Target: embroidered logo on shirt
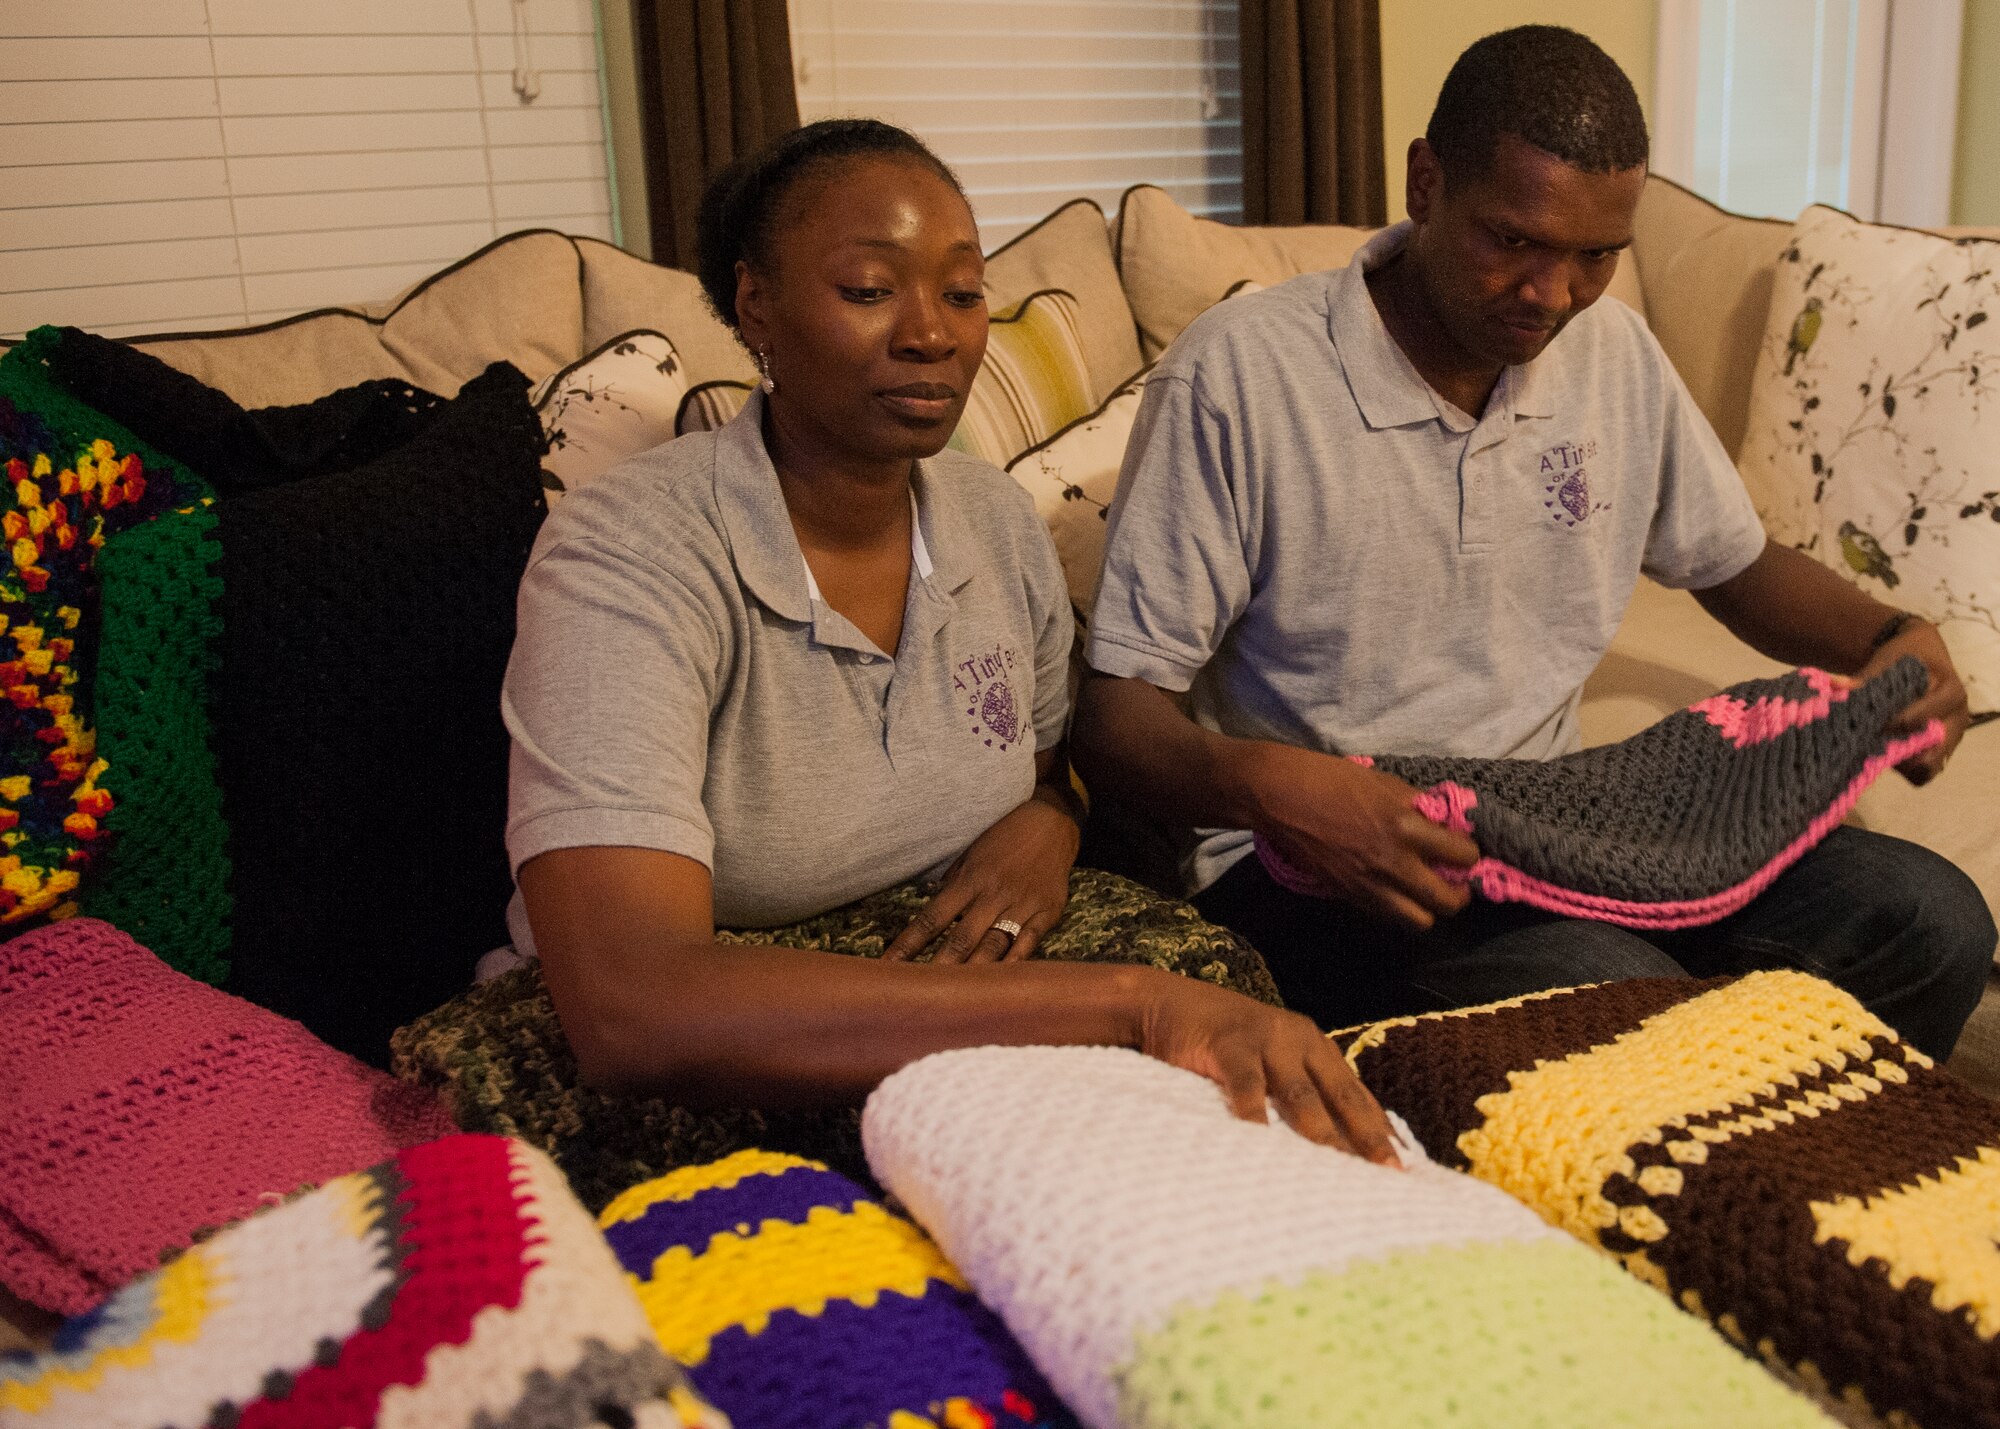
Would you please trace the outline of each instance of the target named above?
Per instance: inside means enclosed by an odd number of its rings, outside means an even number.
[[[954,667],[953,686],[967,699],[966,714],[970,720],[972,733],[987,746],[1003,752],[1021,739],[1023,720],[1009,677],[1017,662],[1012,648],[997,645],[990,650],[961,661]]]
[[[1545,507],[1553,520],[1571,529],[1584,522],[1592,515],[1610,508],[1610,502],[1593,500],[1586,463],[1597,456],[1598,444],[1594,441],[1579,443],[1561,443],[1542,453],[1539,459],[1539,472],[1545,484]]]

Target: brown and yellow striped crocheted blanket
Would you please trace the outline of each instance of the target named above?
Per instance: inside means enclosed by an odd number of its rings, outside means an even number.
[[[1736,1343],[1824,1401],[1845,1422],[1940,1429],[2000,1424],[2000,1110],[1909,1046],[1837,987],[1800,973],[1774,972],[1713,981],[1641,980],[1544,994],[1480,1008],[1386,1022],[1340,1036],[1357,1071],[1385,1105],[1402,1114],[1433,1157],[1498,1185],[1717,1326]]]

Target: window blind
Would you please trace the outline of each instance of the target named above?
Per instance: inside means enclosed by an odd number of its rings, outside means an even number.
[[[803,118],[867,115],[897,123],[922,137],[961,175],[989,248],[1004,243],[1066,200],[1088,194],[1113,213],[1122,190],[1139,183],[1159,184],[1194,213],[1234,220],[1241,213],[1241,151],[1236,0],[791,0],[791,23]]]
[[[592,0],[67,0],[49,4],[9,0],[0,13],[0,334],[14,335],[43,322],[72,323],[111,335],[259,322],[319,306],[377,303],[498,236],[529,226],[611,237],[611,213]]]

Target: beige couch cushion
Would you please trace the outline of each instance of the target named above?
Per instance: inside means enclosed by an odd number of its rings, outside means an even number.
[[[1245,278],[1269,286],[1303,273],[1345,266],[1374,230],[1347,226],[1244,227],[1194,216],[1160,188],[1142,184],[1125,192],[1114,233],[1120,272],[1148,360],[1155,359],[1190,322]],[[1646,315],[1641,280],[1634,262],[1622,259],[1607,293]]]
[[[1076,298],[1081,336],[1092,385],[1091,404],[1100,403],[1143,365],[1131,314],[1115,265],[1102,210],[1090,199],[1076,199],[1058,210],[987,257],[985,284],[991,311],[1006,312],[1039,290],[1060,289]]]
[[[581,262],[575,240],[551,231],[536,229],[498,240],[417,285],[381,317],[355,309],[324,309],[262,326],[211,333],[149,336],[131,339],[134,344],[249,407],[307,403],[341,387],[376,378],[398,378],[447,397],[493,361],[509,361],[536,382],[578,357],[582,350]]]
[[[754,381],[754,364],[731,330],[717,318],[707,302],[698,279],[693,274],[645,261],[599,239],[576,239],[583,266],[582,349],[591,350],[622,333],[643,329],[665,333],[684,362],[690,386],[717,380]]]
[[[1633,252],[1648,304],[1648,321],[1659,342],[1732,457],[1739,450],[1745,429],[1751,379],[1769,305],[1774,263],[1790,237],[1790,225],[1783,221],[1748,218],[1730,213],[1657,174],[1649,178],[1639,204]]]
[[[1194,216],[1162,189],[1144,184],[1124,193],[1115,230],[1119,270],[1148,361],[1157,357],[1190,322],[1246,277],[1268,287],[1304,272],[1344,266],[1370,234],[1368,229],[1341,226],[1241,227]]]
[[[1734,682],[1777,674],[1784,668],[1743,645],[1706,614],[1692,595],[1641,579],[1615,642],[1585,688],[1581,719],[1583,741],[1591,746],[1626,738],[1673,712]],[[2000,914],[2000,839],[1996,834],[1989,791],[2000,788],[2000,722],[1990,722],[1970,730],[1942,775],[1920,790],[1893,773],[1881,778],[1862,797],[1849,822],[1925,845],[1954,862],[1978,883],[1990,907]]]

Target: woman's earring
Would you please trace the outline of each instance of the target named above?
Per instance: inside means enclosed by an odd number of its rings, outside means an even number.
[[[770,365],[767,351],[760,347],[755,354],[756,363],[761,375],[760,386],[767,395],[776,391],[776,384],[771,374]]]

